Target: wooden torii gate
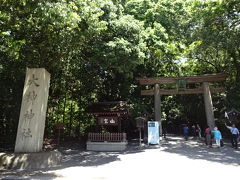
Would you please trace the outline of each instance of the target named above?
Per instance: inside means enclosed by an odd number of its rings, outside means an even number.
[[[209,125],[212,129],[215,125],[214,118],[213,105],[211,95],[211,93],[216,93],[224,91],[224,88],[220,87],[216,88],[209,85],[210,82],[216,82],[225,81],[227,77],[227,73],[218,73],[220,74],[202,75],[196,76],[174,77],[167,77],[145,78],[136,78],[140,85],[154,85],[154,88],[149,90],[141,90],[141,95],[154,95],[154,105],[155,117],[155,121],[159,121],[160,127],[160,133],[162,136],[161,114],[161,110],[160,106],[161,102],[161,95],[185,94],[198,94],[203,93],[204,99],[205,109],[208,127]],[[160,86],[164,84],[178,84],[178,85],[178,89],[161,89]],[[198,88],[188,89],[184,88],[186,87],[186,83],[190,84],[191,83],[201,83],[201,86]],[[183,83],[183,86],[185,81],[185,87],[180,87],[182,85],[179,85],[179,84]]]

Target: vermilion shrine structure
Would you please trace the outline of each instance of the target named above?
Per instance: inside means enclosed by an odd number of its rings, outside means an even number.
[[[154,97],[154,101],[155,121],[160,121],[160,132],[162,135],[161,114],[161,106],[160,108],[161,100],[161,95],[187,94],[203,94],[204,98],[205,109],[208,127],[209,125],[212,129],[215,125],[214,118],[213,105],[212,100],[211,93],[216,93],[225,91],[223,87],[214,87],[209,84],[210,83],[225,81],[227,77],[227,73],[220,73],[218,74],[202,75],[196,76],[174,77],[167,77],[145,78],[139,78],[135,79],[139,82],[140,85],[146,85],[148,86],[153,85],[154,87],[153,89],[147,90],[141,90],[141,95],[155,96]],[[165,89],[161,88],[161,85],[170,85],[170,84],[174,85],[175,84],[177,85],[177,89]],[[198,84],[199,87],[195,88],[189,89],[186,88],[186,84]]]

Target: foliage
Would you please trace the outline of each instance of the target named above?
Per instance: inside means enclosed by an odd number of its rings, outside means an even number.
[[[226,92],[213,96],[216,118],[221,119],[224,111],[234,107],[240,110],[240,44],[239,40],[240,34],[240,4],[238,0],[232,0],[224,1],[220,0],[212,1],[191,0],[187,1],[181,0],[127,0],[21,0],[17,1],[11,0],[2,0],[0,6],[0,133],[1,137],[13,137],[5,141],[13,144],[16,133],[20,108],[25,71],[26,68],[44,67],[51,73],[51,84],[48,104],[46,132],[47,137],[54,135],[54,126],[56,122],[65,122],[65,135],[81,137],[85,135],[91,126],[95,124],[95,119],[84,111],[91,102],[125,100],[129,102],[131,110],[128,132],[132,131],[135,117],[147,112],[152,116],[153,112],[153,97],[141,97],[140,92],[141,87],[136,82],[135,77],[165,77],[207,74],[225,72],[229,74],[227,82],[220,84],[226,88]],[[162,119],[177,125],[186,120],[193,124],[197,122],[205,127],[205,118],[203,106],[203,100],[201,95],[187,95],[183,96],[162,96]]]

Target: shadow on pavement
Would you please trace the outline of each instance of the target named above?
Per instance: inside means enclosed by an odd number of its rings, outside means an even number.
[[[120,152],[97,152],[75,149],[68,149],[66,148],[61,150],[63,155],[62,163],[59,166],[52,168],[37,170],[0,170],[0,174],[4,176],[4,179],[11,179],[11,177],[16,176],[20,177],[19,179],[36,179],[39,175],[43,180],[45,175],[46,179],[53,179],[57,177],[55,173],[49,173],[49,171],[59,170],[72,167],[84,167],[99,166],[116,161],[120,161],[119,155],[131,154],[140,153],[148,150],[149,149],[158,149],[160,151],[177,154],[187,157],[191,159],[195,159],[211,161],[226,164],[236,165],[236,166],[240,165],[240,157],[239,159],[240,151],[238,150],[232,149],[228,143],[223,148],[215,148],[217,147],[210,148],[206,147],[203,141],[191,139],[188,141],[183,140],[183,138],[175,136],[171,136],[166,139],[162,141],[160,145],[149,145],[144,144],[140,147],[138,142],[134,141],[130,142],[128,147],[126,151]],[[23,176],[27,176],[26,178]]]
[[[161,148],[162,146],[162,151],[166,152],[173,153],[188,157],[188,158],[193,159],[197,159],[204,160],[226,164],[236,165],[236,166],[240,165],[240,160],[239,155],[240,157],[240,151],[235,149],[231,148],[230,143],[226,143],[223,147],[219,148],[217,147],[213,144],[212,148],[207,147],[204,142],[205,141],[193,139],[186,141],[181,138],[177,138],[179,139],[177,140],[172,137],[173,138],[170,138],[166,141],[162,143]]]
[[[55,173],[49,173],[48,171],[60,170],[63,169],[71,167],[81,167],[98,166],[106,164],[111,162],[121,160],[118,158],[119,154],[120,153],[108,152],[102,152],[84,151],[68,149],[69,150],[66,150],[62,151],[63,158],[61,163],[59,166],[45,169],[41,169],[21,170],[0,170],[0,179],[2,179],[1,176],[2,174],[3,179],[37,179],[37,176],[40,176],[42,180],[43,178],[44,180],[44,176],[48,178],[45,179],[53,179],[57,177]]]

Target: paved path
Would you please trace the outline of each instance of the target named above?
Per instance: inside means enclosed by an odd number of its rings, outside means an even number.
[[[174,137],[174,136],[162,141],[160,146],[144,146],[140,148],[135,144],[130,145],[127,151],[120,153],[96,152],[73,150],[65,150],[62,165],[53,169],[37,171],[18,171],[0,171],[2,179],[53,179],[60,180],[65,179],[98,180],[148,180],[146,179],[156,180],[164,178],[168,180],[185,179],[192,179],[196,180],[209,179],[240,179],[240,150],[232,149],[228,143],[223,148],[212,147],[214,148],[208,148],[201,142],[194,140],[185,141],[180,137]]]

